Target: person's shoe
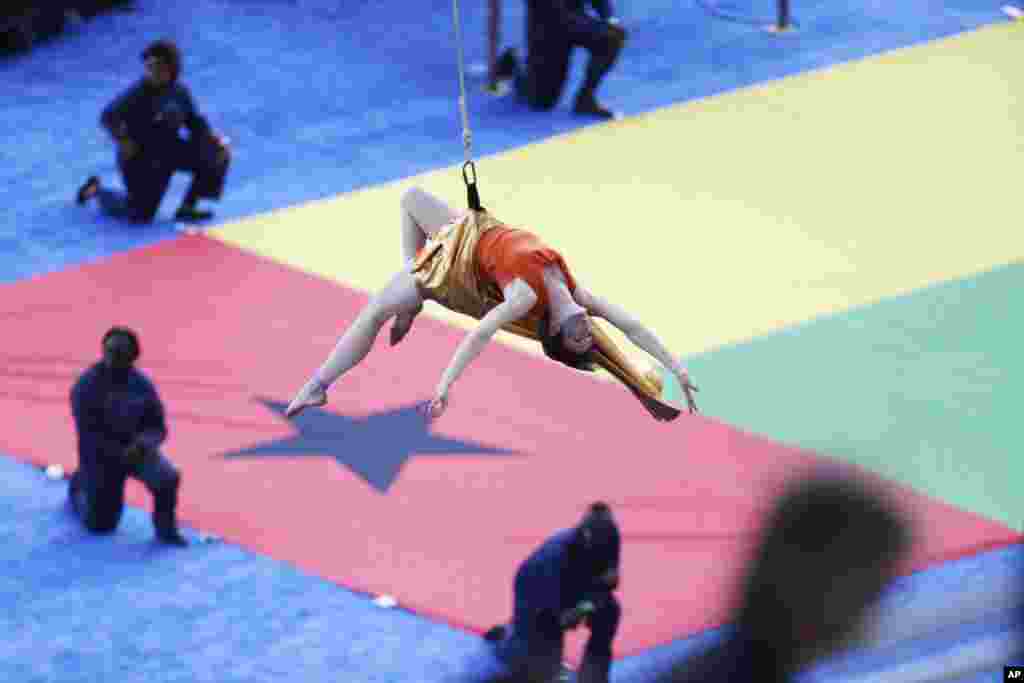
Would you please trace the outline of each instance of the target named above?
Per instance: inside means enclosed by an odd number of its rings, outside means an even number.
[[[1024,19],[1024,6],[1012,5],[1004,5],[1001,10],[1009,17],[1016,20]]]
[[[514,48],[507,48],[496,61],[494,72],[494,78],[498,81],[508,80],[514,78],[518,72],[518,61]]]
[[[610,120],[618,118],[618,115],[600,104],[592,94],[582,93],[576,97],[573,112],[578,115],[592,117],[604,120]]]
[[[161,530],[157,530],[157,539],[164,544],[179,547],[187,547],[189,544],[188,540],[183,536],[177,528]]]
[[[193,207],[182,206],[175,212],[175,219],[184,222],[198,222],[210,219],[213,215],[212,211],[204,210],[200,210]]]
[[[79,189],[76,196],[76,204],[81,205],[96,195],[100,187],[100,179],[96,176],[91,176]]]
[[[327,402],[326,388],[315,378],[307,382],[295,397],[286,409],[285,416],[288,418],[294,417],[304,410],[309,407],[317,407],[325,405]]]
[[[507,627],[504,625],[497,625],[488,630],[483,636],[486,641],[494,643],[503,640],[507,634]]]

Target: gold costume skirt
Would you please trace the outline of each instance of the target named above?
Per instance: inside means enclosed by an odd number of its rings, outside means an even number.
[[[493,284],[482,282],[478,276],[476,249],[481,235],[492,227],[502,224],[486,212],[470,212],[431,237],[417,255],[412,272],[424,297],[438,302],[450,310],[479,320],[502,301],[502,295]],[[593,321],[595,345],[594,362],[617,379],[638,398],[651,415],[659,419],[675,419],[682,410],[661,400],[663,385],[660,375],[652,368],[643,370],[625,354],[597,321]],[[531,317],[503,326],[504,330],[529,339],[538,340],[537,326],[540,322]]]

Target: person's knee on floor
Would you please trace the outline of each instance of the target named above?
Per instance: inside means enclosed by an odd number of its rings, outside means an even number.
[[[552,40],[530,45],[526,63],[520,67],[514,60],[514,52],[509,52],[510,63],[515,63],[514,82],[517,98],[534,111],[551,111],[557,106],[569,77],[573,45],[567,37],[560,36]]]
[[[97,478],[99,472],[90,478],[81,469],[77,469],[68,480],[68,498],[70,507],[73,513],[88,531],[98,534],[106,534],[114,532],[118,527],[123,511],[123,490],[118,489],[115,481],[113,486],[103,486]]]
[[[93,533],[100,534],[109,534],[115,532],[123,515],[123,502],[116,503],[110,500],[97,500],[95,504],[89,506],[87,514],[82,520],[87,529]]]
[[[98,176],[91,176],[77,191],[76,201],[80,206],[95,198],[104,214],[132,223],[150,223],[155,219],[162,199],[170,180],[170,171],[163,176],[154,178],[154,169],[130,163],[118,163],[119,169],[126,189],[123,191],[103,186]]]

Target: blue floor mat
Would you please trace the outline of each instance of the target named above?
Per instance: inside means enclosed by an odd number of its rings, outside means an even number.
[[[398,609],[377,608],[369,597],[354,594],[279,563],[222,543],[198,544],[184,550],[155,543],[148,514],[129,507],[116,534],[96,538],[83,532],[65,506],[65,483],[49,481],[38,469],[0,457],[0,615],[0,680],[21,683],[38,681],[143,683],[181,682],[254,683],[288,680],[317,681],[405,681],[418,667],[436,674],[422,680],[441,680],[478,647],[478,638],[424,620]]]
[[[177,177],[155,224],[142,226],[119,225],[71,202],[76,186],[94,172],[117,184],[110,146],[96,124],[101,107],[140,74],[139,52],[151,40],[169,35],[185,49],[185,79],[212,122],[234,140],[234,164],[218,221],[289,206],[462,161],[450,2],[437,0],[409,3],[261,0],[138,0],[135,13],[102,15],[23,55],[0,61],[5,143],[0,149],[0,283],[37,276],[175,235],[170,215],[187,182]],[[153,545],[147,514],[130,509],[117,536],[100,539],[84,536],[63,509],[63,490],[32,469],[0,457],[0,606],[7,637],[0,645],[0,679],[12,681],[253,681],[279,680],[427,681],[479,669],[479,639],[397,610],[380,610],[368,599],[273,561],[218,543],[175,552]],[[997,3],[974,1],[841,4],[815,0],[792,5],[797,31],[777,37],[748,22],[720,20],[695,2],[620,1],[620,15],[632,34],[621,63],[601,91],[607,103],[629,115],[952,34],[1003,19]],[[561,108],[545,115],[526,111],[512,99],[482,96],[480,77],[470,79],[470,105],[477,156],[527,144],[583,126],[565,106],[582,73],[578,58]],[[617,663],[613,680],[643,682],[667,660],[710,642],[713,632]],[[935,601],[942,600],[941,585],[969,567],[974,581],[1006,570],[1006,556],[992,554],[938,569],[952,574],[915,576],[915,586],[935,585]],[[485,52],[483,2],[463,7],[468,62],[479,65]],[[505,2],[504,43],[519,44],[523,31],[523,3]],[[717,5],[742,18],[771,16],[771,4],[739,0]],[[486,166],[482,163],[481,185],[486,197]],[[681,163],[701,163],[679,151]]]
[[[34,681],[148,683],[178,682],[257,683],[294,679],[300,673],[302,681],[396,681],[482,683],[491,663],[488,650],[479,638],[395,609],[378,608],[368,596],[356,594],[291,567],[222,542],[196,543],[188,549],[169,548],[155,543],[148,513],[129,507],[116,534],[98,537],[86,534],[66,508],[65,483],[48,480],[39,469],[0,456],[0,609],[0,625],[8,636],[0,641],[0,680],[29,683]],[[1008,629],[1008,613],[997,611],[965,627],[831,663],[807,675],[807,683],[849,680],[849,676],[893,667],[961,641]],[[996,583],[1019,572],[1024,555],[1018,547],[946,564],[935,570],[900,580],[885,599],[900,604],[923,592],[941,600],[943,585]],[[617,683],[647,683],[670,662],[716,642],[718,630],[616,662],[612,679]],[[195,543],[203,530],[187,529],[186,533]]]
[[[94,172],[119,185],[110,144],[98,126],[98,114],[108,101],[140,75],[139,53],[149,41],[166,36],[178,40],[185,54],[184,79],[213,123],[234,141],[234,162],[217,220],[227,220],[409,176],[462,160],[451,5],[441,0],[410,3],[208,0],[139,0],[137,12],[102,14],[28,53],[0,61],[6,136],[0,155],[0,282],[23,279],[175,235],[171,215],[186,186],[186,178],[176,177],[155,225],[121,226],[71,202],[76,187]],[[1002,19],[997,3],[977,1],[845,4],[812,0],[793,4],[798,30],[778,37],[753,26],[719,19],[694,2],[641,0],[618,3],[631,38],[619,64],[601,90],[604,100],[628,115],[960,32]],[[482,94],[480,77],[470,79],[470,104],[476,155],[483,156],[572,130],[586,123],[570,115],[567,103],[581,79],[583,55],[578,56],[561,106],[552,113],[527,112],[511,97],[495,99]],[[480,2],[462,9],[468,64],[483,63],[486,17]],[[506,2],[501,32],[505,46],[521,44],[524,24],[523,3]],[[765,12],[764,2],[737,0],[731,10],[753,16]],[[482,164],[481,189],[486,192],[486,164]],[[700,163],[678,150],[682,163]],[[460,191],[456,175],[451,190]]]

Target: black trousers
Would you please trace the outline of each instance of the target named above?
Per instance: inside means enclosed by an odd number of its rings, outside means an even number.
[[[516,613],[503,641],[496,643],[497,653],[507,667],[506,674],[510,680],[547,683],[554,680],[560,668],[563,655],[563,635],[539,631],[529,617],[531,611],[522,596],[517,596]],[[621,607],[612,593],[601,593],[591,596],[598,609],[583,622],[591,633],[586,644],[577,679],[579,683],[608,683],[612,657],[612,646],[621,618]]]
[[[222,196],[230,159],[219,165],[217,158],[219,147],[210,140],[181,140],[156,152],[143,150],[127,161],[117,160],[127,194],[104,189],[98,195],[100,203],[106,213],[119,217],[148,223],[154,219],[175,172],[189,172],[193,177],[189,191],[195,198],[218,199]]]
[[[129,467],[117,460],[81,467],[71,476],[69,484],[69,498],[74,511],[88,529],[95,533],[109,533],[116,529],[123,514],[125,486],[128,476],[141,481],[152,495],[154,500],[152,519],[157,532],[168,533],[177,529],[176,518],[177,497],[180,484],[180,473],[161,452],[148,454],[137,466]]]
[[[551,110],[558,103],[568,79],[572,52],[576,48],[582,47],[589,52],[586,81],[583,88],[594,90],[617,61],[623,45],[612,37],[603,25],[596,22],[594,26],[561,27],[556,30],[546,30],[529,41],[526,63],[519,71],[516,80],[517,94],[533,108],[540,110]]]

